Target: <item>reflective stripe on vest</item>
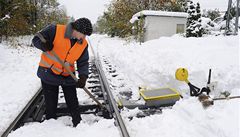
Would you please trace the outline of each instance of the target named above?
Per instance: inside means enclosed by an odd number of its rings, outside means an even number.
[[[42,59],[41,58],[40,63],[44,65],[48,68],[50,68],[56,71],[62,75],[66,76],[69,75],[71,75],[67,72],[63,72],[63,70],[55,67],[56,66],[53,66],[49,64]],[[56,56],[53,56],[47,53],[48,52],[44,52],[41,54],[44,54],[51,59],[55,61],[61,63],[54,57]],[[74,65],[71,65],[67,62],[64,63],[67,67],[72,68],[70,67]]]
[[[54,37],[53,45],[54,45],[53,49],[52,49],[67,66],[69,66],[70,70],[73,72],[75,71],[74,64],[74,63],[82,54],[84,50],[87,46],[87,41],[84,39],[82,44],[79,44],[77,41],[71,48],[71,44],[70,39],[64,37],[66,26],[64,25],[57,25],[55,39]],[[39,64],[40,66],[48,68],[52,68],[51,69],[55,74],[59,75],[68,76],[70,75],[57,59],[49,52],[43,52],[41,56],[41,60]]]

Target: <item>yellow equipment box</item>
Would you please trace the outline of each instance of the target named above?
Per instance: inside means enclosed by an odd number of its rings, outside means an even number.
[[[167,106],[175,104],[180,98],[180,96],[179,91],[178,93],[175,89],[169,88],[159,88],[161,89],[146,90],[142,89],[140,90],[140,94],[143,98],[145,101],[145,105],[150,107],[152,106],[156,107],[161,106]]]

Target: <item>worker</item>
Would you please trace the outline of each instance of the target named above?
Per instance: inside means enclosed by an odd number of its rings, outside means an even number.
[[[42,87],[46,105],[46,119],[57,118],[56,113],[57,106],[58,102],[59,86],[63,87],[62,88],[67,106],[72,117],[72,121],[74,128],[80,123],[81,119],[78,100],[76,92],[76,87],[84,88],[88,77],[89,71],[89,66],[88,62],[89,58],[88,48],[88,44],[86,40],[86,36],[90,36],[92,33],[92,25],[90,20],[86,18],[80,18],[76,20],[65,25],[55,24],[49,25],[40,31],[36,33],[32,40],[32,45],[41,50],[42,51],[41,58],[38,69],[37,75],[41,80]],[[77,70],[79,78],[77,82],[73,79],[67,71],[56,58],[57,57],[50,53],[55,52],[58,57],[69,67],[71,71],[75,74],[75,69],[74,64],[76,61]]]

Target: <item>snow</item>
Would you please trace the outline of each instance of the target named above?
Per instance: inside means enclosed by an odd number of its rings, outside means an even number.
[[[170,137],[175,136],[209,136],[224,136],[239,137],[239,100],[234,100],[215,102],[215,105],[205,110],[195,98],[189,98],[189,87],[182,82],[176,81],[174,77],[175,70],[180,67],[186,67],[189,71],[189,81],[199,87],[206,86],[208,73],[208,69],[212,68],[212,80],[217,86],[212,96],[218,97],[220,92],[227,91],[231,92],[232,96],[239,95],[239,86],[240,82],[239,77],[239,36],[223,37],[225,36],[211,36],[200,38],[184,38],[177,35],[172,37],[162,37],[158,39],[149,41],[140,45],[137,43],[123,41],[117,38],[108,38],[105,36],[91,38],[93,39],[95,48],[102,57],[102,62],[107,61],[114,66],[118,75],[115,79],[109,75],[110,83],[119,88],[111,88],[117,97],[120,91],[133,90],[133,100],[139,99],[138,86],[144,86],[150,88],[156,88],[169,86],[178,90],[185,98],[177,103],[172,109],[165,109],[161,115],[155,115],[144,118],[135,118],[131,121],[126,120],[128,116],[138,113],[135,110],[126,116],[125,118],[130,134],[135,137],[158,136]],[[123,78],[125,82],[121,81]],[[122,113],[124,114],[124,109]]]
[[[144,15],[147,16],[162,16],[177,17],[182,17],[187,18],[188,14],[183,12],[175,12],[159,11],[148,10],[144,10],[139,12],[135,14],[134,14],[130,20],[131,23],[133,23],[139,19],[137,18]]]
[[[202,27],[208,29],[213,28],[213,27],[209,25],[211,24],[216,25],[214,22],[212,22],[210,18],[202,17],[201,18],[201,23]],[[214,23],[215,24],[213,24],[213,23]]]
[[[150,89],[168,86],[174,88],[180,92],[184,98],[177,102],[173,107],[164,108],[161,114],[157,114],[141,118],[133,117],[141,110],[135,109],[134,110],[122,109],[121,114],[131,137],[171,137],[175,136],[182,137],[239,137],[240,125],[240,103],[238,99],[215,101],[213,106],[204,109],[196,97],[189,97],[189,87],[183,82],[177,81],[174,77],[176,69],[180,67],[188,68],[189,74],[189,81],[193,84],[199,87],[206,86],[209,68],[212,68],[212,76],[211,80],[218,85],[210,96],[214,97],[218,97],[221,91],[229,91],[232,96],[240,95],[239,46],[239,36],[208,36],[200,38],[185,38],[178,35],[170,37],[162,37],[158,39],[149,41],[141,44],[131,41],[125,41],[119,38],[110,38],[104,35],[92,35],[90,39],[95,53],[98,53],[103,67],[113,93],[117,100],[121,92],[129,91],[133,91],[132,99],[139,99],[138,86],[144,86]],[[1,84],[0,89],[0,115],[1,119],[0,126],[1,133],[24,106],[40,85],[39,80],[36,75],[36,71],[39,59],[40,52],[34,48],[23,46],[16,49],[10,48],[4,43],[0,45],[0,61],[1,75],[0,80]],[[83,121],[75,128],[71,127],[71,118],[67,116],[58,118],[57,120],[47,120],[41,123],[29,123],[13,132],[9,135],[10,137],[31,136],[42,136],[46,137],[65,136],[77,136],[116,137],[120,136],[118,128],[114,124],[113,119],[105,119],[92,115],[82,115]],[[80,103],[88,102],[89,98],[85,95],[79,95]],[[30,41],[30,37],[21,41]],[[115,70],[115,73],[109,73],[110,70]],[[80,90],[79,94],[83,94]]]
[[[70,118],[65,116],[66,117],[62,117],[57,120],[52,120],[54,119],[47,120],[42,123],[30,123],[21,128],[9,135],[9,137],[14,137],[18,136],[25,137],[29,136],[34,137],[59,137],[59,136],[63,137],[67,137],[72,136],[70,137],[78,136],[91,137],[95,136],[100,137],[110,137],[114,136],[115,137],[119,136],[118,129],[114,126],[114,122],[111,118],[111,120],[103,119],[98,122],[93,121],[94,117],[88,117],[88,119],[84,117],[82,117],[86,119],[84,120],[93,120],[90,122],[86,122],[83,120],[80,125],[75,128],[72,128],[69,124]],[[108,132],[103,132],[103,131],[107,131]]]
[[[158,136],[171,137],[175,136],[184,137],[188,136],[201,137],[217,137],[222,136],[237,137],[238,129],[235,127],[239,127],[238,123],[233,120],[229,115],[231,114],[231,116],[237,118],[239,114],[234,111],[238,109],[238,106],[233,106],[232,103],[238,104],[240,102],[237,100],[233,100],[229,102],[217,102],[214,107],[205,110],[199,102],[195,98],[191,98],[191,99],[179,101],[172,109],[165,109],[161,115],[154,115],[144,118],[135,118],[131,121],[127,123],[131,127],[130,130],[133,136],[137,137],[142,136],[140,137],[152,136],[150,137]],[[221,114],[216,114],[216,112],[221,112]],[[142,130],[138,129],[142,128]]]
[[[20,47],[16,49],[7,47],[7,42],[4,44],[0,44],[0,53],[1,51],[0,60],[0,69],[1,67],[0,76],[1,74],[0,80],[1,84],[0,89],[0,97],[1,95],[0,104],[0,116],[1,120],[0,125],[0,135],[6,127],[17,115],[23,108],[28,101],[34,94],[40,86],[39,81],[35,74],[38,64],[36,63],[39,58],[35,55],[38,53],[35,49],[26,46],[24,47]],[[24,45],[28,45],[29,37],[23,38],[20,40],[23,41]],[[9,43],[8,44],[12,45],[15,43]]]
[[[155,88],[170,85],[179,90],[179,86],[183,84],[175,80],[174,75],[176,69],[180,67],[184,67],[188,69],[190,73],[189,79],[193,81],[193,83],[198,83],[201,87],[206,85],[209,68],[213,68],[213,74],[212,79],[222,83],[220,85],[227,87],[230,83],[220,77],[230,77],[236,75],[240,76],[238,72],[239,68],[239,47],[235,44],[238,43],[238,36],[227,37],[221,36],[217,37],[213,36],[200,38],[185,38],[177,36],[171,37],[164,37],[144,43],[141,46],[137,43],[133,43],[123,46],[126,42],[116,39],[98,38],[102,39],[99,43],[95,43],[98,47],[99,52],[103,54],[110,62],[118,66],[117,70],[120,70],[123,77],[131,79],[130,80],[132,87],[138,87],[138,85],[144,85]],[[239,80],[234,82],[237,86]],[[96,39],[95,41],[100,41]]]
[[[1,22],[2,21],[6,19],[9,19],[11,17],[8,15],[8,14],[4,16],[6,17],[1,18]]]

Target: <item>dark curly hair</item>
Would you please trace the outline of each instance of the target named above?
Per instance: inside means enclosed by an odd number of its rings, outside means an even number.
[[[73,29],[77,30],[79,32],[84,33],[82,34],[86,35],[90,36],[91,35],[93,30],[91,21],[89,19],[85,18],[80,18],[75,21],[71,23]]]

